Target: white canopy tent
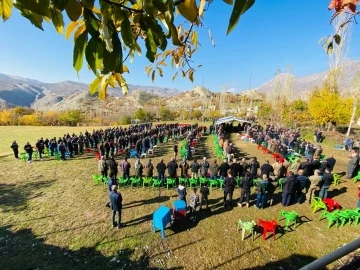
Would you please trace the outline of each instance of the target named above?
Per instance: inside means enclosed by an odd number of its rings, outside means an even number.
[[[227,117],[220,118],[215,122],[215,126],[217,126],[224,123],[231,122],[249,123],[250,123],[252,122],[245,120],[244,119],[233,116],[229,116]]]

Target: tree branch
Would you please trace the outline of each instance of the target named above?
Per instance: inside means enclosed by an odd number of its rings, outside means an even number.
[[[113,2],[110,0],[102,0],[105,2],[109,4],[121,7],[126,9],[130,11],[131,12],[136,13],[140,13],[138,14],[144,13],[144,10],[142,9],[135,9],[131,8],[119,3]]]

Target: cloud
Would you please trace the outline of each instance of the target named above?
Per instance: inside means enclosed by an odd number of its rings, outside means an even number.
[[[235,88],[229,88],[231,89],[227,89],[226,92],[235,93],[237,89]]]

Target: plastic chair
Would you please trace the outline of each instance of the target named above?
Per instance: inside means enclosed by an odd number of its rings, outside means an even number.
[[[279,215],[278,220],[281,220],[279,219],[281,216],[285,218],[286,222],[286,227],[284,228],[288,229],[290,222],[293,222],[293,226],[294,224],[296,228],[296,222],[299,215],[298,213],[294,211],[288,212],[284,211],[280,211]]]
[[[198,183],[197,179],[192,178],[190,180],[189,178],[189,183],[190,189],[194,184],[195,188],[198,184]]]
[[[333,174],[334,182],[333,180],[333,185],[336,186],[340,183],[340,181],[341,175],[337,174]]]
[[[143,187],[144,189],[145,185],[149,185],[147,186],[150,187],[152,183],[152,178],[150,177],[145,177],[143,180]]]
[[[57,152],[55,152],[54,155],[54,159],[60,161],[61,159],[61,157],[59,153]]]
[[[107,177],[101,177],[101,181],[103,182],[103,187],[106,188],[108,186],[109,180]]]
[[[284,178],[280,178],[279,180],[278,178],[278,188],[279,186],[282,191],[283,183]]]
[[[360,169],[357,173],[357,174],[354,178],[353,183],[357,183],[355,182],[360,181]]]
[[[217,187],[219,183],[218,180],[214,180],[210,179],[209,181],[210,185],[210,191],[212,191],[213,186]]]
[[[350,213],[352,217],[351,217],[354,222],[355,227],[357,225],[358,225],[360,217],[360,214],[359,209],[351,210],[353,209],[347,209],[349,210],[344,210]]]
[[[279,225],[278,224],[275,220],[269,221],[265,221],[261,219],[260,219],[258,223],[258,226],[263,228],[263,240],[266,240],[266,237],[268,232],[272,232],[273,234],[273,238],[275,242],[276,229]]]
[[[200,185],[202,185],[208,183],[208,179],[206,178],[200,177],[202,178],[199,178]]]
[[[118,180],[119,186],[123,185],[124,187],[128,184],[129,180],[128,178],[118,177]]]
[[[176,184],[176,183],[175,179],[171,178],[167,178],[166,181],[166,185],[168,190],[169,189],[169,185],[170,185],[174,188]]]
[[[137,158],[138,156],[138,154],[136,150],[130,150],[130,158]]]
[[[241,228],[242,230],[242,241],[244,240],[245,232],[247,231],[251,232],[252,238],[253,241],[254,239],[254,231],[256,235],[254,228],[256,225],[255,221],[247,222],[243,221],[240,219],[239,219],[237,227],[237,233]]]
[[[342,228],[346,222],[349,221],[351,224],[352,218],[352,213],[346,210],[342,210],[344,211],[339,211],[337,212],[339,220],[339,223],[336,225],[341,225]]]
[[[311,203],[310,207],[313,209],[313,213],[314,213],[318,210],[320,209],[327,210],[327,205],[323,202],[321,198],[317,197],[313,197]]]
[[[327,206],[327,210],[328,212],[332,212],[335,209],[340,209],[341,207],[339,203],[334,200],[330,198],[325,198],[322,200]]]
[[[162,181],[155,178],[153,178],[153,181],[152,190],[154,190],[154,187],[157,186],[160,188],[162,184]]]
[[[153,230],[155,233],[157,229],[161,231],[162,238],[165,238],[165,228],[168,223],[170,223],[170,226],[172,226],[171,215],[171,210],[168,208],[164,206],[161,206],[154,212],[153,217]]]
[[[333,223],[335,223],[337,228],[339,220],[339,217],[337,211],[338,211],[338,210],[331,213],[327,211],[323,211],[319,218],[320,221],[322,217],[326,218],[328,221],[328,228],[330,228]]]
[[[27,153],[21,153],[20,156],[21,160],[25,162],[26,162],[28,157]]]
[[[97,174],[93,174],[92,176],[95,183],[95,184],[99,185],[101,183],[102,177],[102,176]]]
[[[71,155],[70,156],[70,152],[65,152],[65,158],[68,159],[69,159]]]
[[[132,177],[130,178],[131,184],[131,188],[133,188],[133,184],[134,185],[138,186],[141,185],[141,178]]]
[[[179,183],[181,183],[185,185],[186,187],[188,180],[187,178],[179,178]]]

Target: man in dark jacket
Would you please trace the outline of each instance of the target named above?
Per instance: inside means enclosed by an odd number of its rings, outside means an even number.
[[[61,160],[65,161],[66,157],[65,155],[66,151],[66,147],[64,142],[62,140],[58,147],[59,153],[60,151]]]
[[[113,176],[116,180],[118,171],[118,166],[117,162],[116,162],[114,157],[113,156],[105,162],[107,162],[107,165],[110,171],[109,177],[112,178]]]
[[[304,175],[309,177],[310,176],[311,176],[312,165],[310,161],[309,162],[309,158],[306,158],[306,161],[301,163],[299,169],[302,169],[304,171]]]
[[[233,177],[235,178],[243,176],[242,175],[242,168],[240,164],[238,163],[237,162],[236,158],[234,158],[233,161],[229,167]]]
[[[245,158],[242,158],[241,162],[239,163],[242,168],[242,175],[243,177],[246,173],[247,171],[248,173],[249,165],[248,163],[247,163]]]
[[[296,177],[297,183],[297,203],[301,204],[304,200],[302,199],[305,199],[305,194],[304,195],[303,193],[304,188],[306,194],[306,189],[308,188],[309,180],[309,178],[308,177],[304,175],[304,171],[300,169],[298,172],[298,176]]]
[[[16,141],[14,140],[11,146],[12,149],[14,153],[15,158],[17,159],[19,158],[18,155],[19,151],[18,150],[19,147]]]
[[[198,173],[200,166],[197,162],[196,158],[191,165],[190,167],[191,171],[191,178],[196,179],[198,178]]]
[[[249,198],[252,185],[253,187],[253,182],[251,178],[250,177],[250,173],[248,172],[246,172],[240,183],[241,190],[241,194],[240,199],[238,205],[240,207],[242,207],[242,203],[245,196],[246,198],[246,206],[249,207]]]
[[[125,178],[129,179],[130,177],[130,170],[131,166],[129,162],[128,163],[126,156],[124,160],[121,164],[121,169],[123,173],[123,178]]]
[[[119,229],[124,226],[121,224],[121,220],[122,202],[122,196],[120,192],[117,192],[117,187],[118,186],[114,185],[111,187],[111,191],[109,194],[111,210],[112,210],[112,219],[113,227],[117,227]],[[119,221],[115,222],[115,217],[117,212],[118,214],[118,220]]]
[[[328,190],[330,186],[333,182],[334,180],[333,176],[330,172],[329,168],[327,168],[322,178],[321,187],[319,195],[319,197],[323,199],[328,197],[327,196]]]
[[[265,175],[263,174],[267,175],[268,179],[270,174],[270,173],[274,172],[274,170],[272,166],[270,165],[268,160],[265,160],[265,163],[260,167],[261,173],[261,175]]]
[[[332,156],[334,155],[331,155],[330,158],[327,159],[326,164],[328,165],[326,165],[330,170],[330,172],[332,172],[336,163],[336,159]]]
[[[33,148],[29,142],[27,142],[24,147],[24,149],[28,156],[28,158],[27,162],[29,163],[33,162],[32,161]]]
[[[223,179],[225,179],[227,177],[229,168],[230,168],[229,164],[228,164],[226,159],[224,159],[222,164],[220,165],[219,169],[220,173],[220,177]]]
[[[35,146],[36,146],[39,156],[40,160],[43,160],[42,156],[44,148],[44,144],[43,141],[39,140],[38,140]]]
[[[294,177],[294,172],[290,171],[288,176],[285,178],[284,179],[282,183],[283,190],[282,191],[282,205],[285,206],[289,206],[292,196],[294,193],[296,189],[296,183],[297,181],[295,175]]]
[[[249,165],[250,167],[250,175],[251,179],[252,179],[256,178],[258,169],[260,168],[260,166],[259,162],[258,162],[256,157],[254,157],[250,163]]]
[[[229,172],[227,177],[225,178],[224,183],[224,205],[225,207],[229,206],[232,207],[232,198],[236,182],[235,181],[231,173],[232,172]],[[229,202],[227,205],[227,197],[229,194]]]
[[[158,180],[162,181],[163,185],[165,181],[165,174],[166,166],[163,161],[163,159],[161,159],[161,161],[157,164],[156,168],[158,173]]]
[[[208,209],[208,195],[210,194],[209,189],[207,185],[207,183],[204,183],[200,190],[200,194],[201,194],[199,210],[202,210],[202,206],[204,202],[205,203],[206,209],[207,211]]]
[[[176,178],[176,174],[178,166],[175,160],[175,158],[171,158],[171,160],[167,165],[168,172],[169,178],[173,178],[174,179]]]

